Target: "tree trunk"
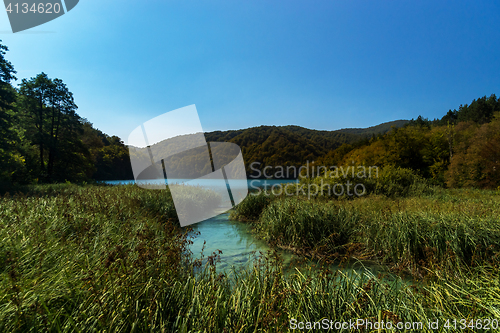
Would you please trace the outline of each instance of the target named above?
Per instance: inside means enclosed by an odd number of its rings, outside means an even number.
[[[39,102],[39,143],[40,163],[40,173],[44,178],[44,172],[45,168],[44,161],[44,154],[43,125],[43,101],[42,97],[40,97]]]

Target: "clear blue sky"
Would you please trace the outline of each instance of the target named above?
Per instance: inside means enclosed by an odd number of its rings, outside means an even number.
[[[80,116],[87,118],[99,129],[111,135],[117,135],[126,141],[129,133],[142,122],[168,111],[195,103],[205,131],[235,129],[264,125],[300,125],[308,128],[332,130],[350,127],[367,127],[391,120],[416,118],[419,114],[431,118],[440,117],[448,111],[484,95],[500,94],[500,5],[498,1],[437,1],[279,0],[180,0],[176,1],[154,0],[82,0],[73,10],[56,20],[24,32],[12,34],[5,11],[0,11],[0,38],[10,49],[6,56],[14,65],[19,79],[32,77],[43,71],[53,78],[61,78],[74,94]]]

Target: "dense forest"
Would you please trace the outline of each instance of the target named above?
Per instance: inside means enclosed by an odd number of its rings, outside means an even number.
[[[400,120],[364,129],[345,129],[334,131],[317,131],[295,126],[263,126],[240,130],[205,132],[207,142],[233,142],[241,147],[247,171],[251,175],[250,163],[259,162],[256,167],[261,169],[267,166],[302,166],[307,162],[327,166],[353,165],[390,166],[412,169],[436,185],[452,187],[468,187],[497,188],[500,184],[499,162],[500,158],[500,100],[495,95],[479,98],[454,110],[450,110],[440,119],[429,120],[420,116],[412,121]],[[0,188],[20,184],[64,182],[86,182],[98,180],[133,179],[128,148],[119,137],[108,135],[94,128],[92,123],[78,115],[72,93],[61,79],[51,78],[43,72],[35,77],[21,80],[17,87],[12,86],[16,73],[14,67],[5,57],[8,48],[0,43],[0,170]]]

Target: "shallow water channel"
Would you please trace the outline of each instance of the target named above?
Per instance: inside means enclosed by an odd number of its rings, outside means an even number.
[[[217,265],[218,269],[222,270],[233,266],[238,269],[250,264],[259,254],[259,252],[266,253],[270,248],[265,242],[257,238],[252,232],[251,225],[243,222],[233,221],[229,220],[229,213],[225,213],[191,226],[194,232],[199,233],[193,240],[193,244],[189,246],[194,258],[206,258],[216,252],[223,251],[220,255],[220,261]],[[284,264],[289,265],[294,255],[287,251],[279,250],[278,251],[284,260]]]
[[[192,225],[193,232],[197,234],[189,248],[194,258],[199,259],[201,258],[204,265],[207,263],[207,257],[221,251],[219,255],[220,260],[216,265],[218,272],[231,273],[232,269],[238,270],[251,267],[258,258],[260,253],[265,254],[271,249],[264,241],[260,239],[252,232],[252,228],[250,223],[229,220],[229,213],[225,213],[196,224]],[[306,260],[290,251],[279,249],[275,249],[283,261],[284,274],[295,273],[297,268],[303,273],[307,272],[310,268],[319,267],[318,262],[314,260]],[[341,268],[343,272],[348,273],[355,271],[362,274],[369,272],[375,276],[383,271],[383,268],[369,262],[354,262],[345,265]],[[339,269],[339,266],[334,264],[327,267],[333,271]]]
[[[266,254],[271,248],[262,240],[257,237],[252,231],[252,227],[250,223],[229,220],[229,213],[227,212],[201,222],[189,226],[193,229],[193,243],[189,247],[194,258],[198,259],[202,258],[205,265],[208,256],[212,256],[214,252],[219,254],[220,262],[217,263],[217,271],[229,273],[232,268],[238,270],[251,266],[261,253]],[[288,251],[280,249],[275,249],[283,261],[283,265],[286,272],[296,272],[295,267],[303,271],[308,270],[310,266],[317,266],[315,262],[309,261],[305,263],[303,258]],[[248,186],[249,190],[266,187],[268,188],[281,183],[285,183],[296,182],[293,180],[271,180],[251,179],[241,185]],[[346,271],[350,271],[354,270],[360,273],[364,272],[367,267],[375,276],[380,271],[380,267],[368,262],[362,263],[358,262],[349,264],[341,270]],[[108,184],[118,185],[134,183],[133,179],[126,181],[107,181]],[[333,265],[328,268],[335,270],[340,267]]]

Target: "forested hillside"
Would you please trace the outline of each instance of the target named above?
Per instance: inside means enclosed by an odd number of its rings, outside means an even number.
[[[79,116],[71,91],[61,79],[51,78],[43,72],[33,78],[23,79],[16,88],[11,83],[16,80],[14,67],[5,57],[8,48],[0,43],[0,135],[2,139],[0,146],[0,187],[9,187],[16,184],[45,183],[70,181],[75,182],[98,180],[133,179],[129,156],[129,150],[119,137],[108,135],[94,128],[91,122]],[[207,141],[227,141],[236,143],[242,148],[247,167],[252,162],[260,162],[262,166],[269,165],[301,165],[307,161],[311,162],[343,144],[356,142],[373,134],[387,131],[390,127],[389,123],[365,130],[318,131],[306,129],[298,126],[264,126],[244,130],[206,133]],[[402,125],[401,121],[395,125]]]
[[[239,130],[210,132],[205,134],[207,142],[233,142],[241,147],[247,170],[250,174],[250,164],[256,162],[260,164],[254,164],[253,169],[261,170],[266,166],[301,166],[314,161],[324,156],[344,144],[361,144],[374,135],[384,134],[394,126],[400,127],[409,122],[404,120],[394,121],[365,129],[345,129],[333,131],[324,131],[307,129],[299,126],[263,126]]]
[[[386,134],[374,137],[364,144],[360,145],[344,145],[335,150],[330,152],[316,162],[322,165],[367,165],[383,167],[389,165],[413,170],[437,185],[452,187],[498,188],[500,184],[500,99],[493,94],[472,101],[470,105],[460,105],[459,109],[451,110],[440,119],[429,120],[420,116],[402,128],[395,128]]]

